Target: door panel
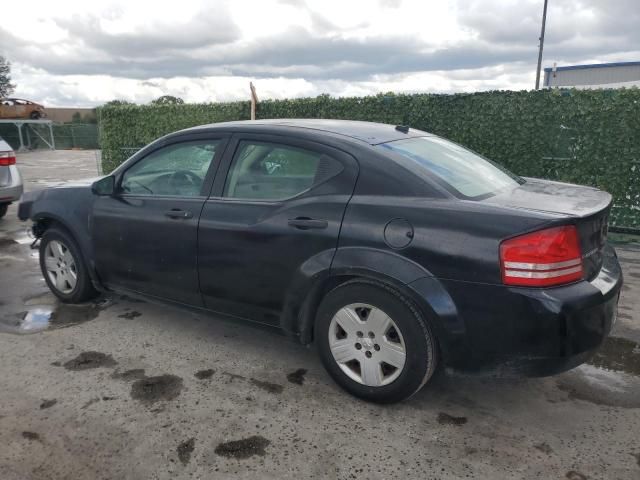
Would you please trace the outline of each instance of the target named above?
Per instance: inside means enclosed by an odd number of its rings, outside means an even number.
[[[321,262],[328,269],[336,247],[343,214],[354,188],[358,169],[356,160],[348,154],[320,144],[296,141],[278,136],[256,135],[237,135],[232,141],[222,165],[232,165],[225,181],[220,177],[216,179],[218,196],[213,196],[205,202],[200,220],[198,239],[199,273],[201,291],[207,308],[271,324],[278,324],[286,294],[296,273],[309,261]],[[265,151],[252,152],[256,160],[245,160],[247,144],[254,146],[267,147]],[[239,176],[236,168],[243,158],[249,165]],[[298,190],[302,191],[291,198],[275,199],[269,197],[295,194]],[[249,195],[255,198],[236,198]]]
[[[93,208],[92,228],[97,272],[103,282],[110,288],[121,288],[191,305],[202,306],[202,298],[199,291],[197,267],[197,241],[199,216],[226,144],[226,138],[203,138],[180,138],[151,152],[123,172],[118,179],[119,194],[109,197],[97,197]]]

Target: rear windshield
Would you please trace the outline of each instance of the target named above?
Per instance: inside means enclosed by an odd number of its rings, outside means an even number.
[[[380,144],[379,147],[393,151],[409,161],[401,163],[413,172],[423,177],[435,178],[455,195],[471,199],[485,198],[504,190],[515,187],[525,182],[523,180],[490,161],[463,147],[454,143],[438,137],[417,137]]]

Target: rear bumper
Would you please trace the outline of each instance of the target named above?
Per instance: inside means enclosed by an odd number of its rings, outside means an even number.
[[[8,182],[3,185],[0,185],[0,203],[10,203],[19,200],[23,192],[23,181],[18,168],[13,165],[4,168],[8,168]]]
[[[608,245],[605,249],[602,268],[594,279],[560,287],[543,289],[506,287],[497,285],[483,285],[448,281],[443,282],[454,302],[458,313],[464,324],[464,331],[452,339],[446,362],[449,366],[467,371],[496,371],[536,376],[549,375],[570,369],[588,360],[595,352],[609,334],[616,317],[618,300],[623,281],[622,273],[614,249]]]

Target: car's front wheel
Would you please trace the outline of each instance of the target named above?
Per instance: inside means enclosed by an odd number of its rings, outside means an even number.
[[[78,246],[74,239],[64,230],[53,227],[47,230],[41,238],[39,253],[41,270],[46,282],[50,289],[63,303],[80,303],[95,297],[97,293],[90,279],[84,259]]]
[[[437,361],[436,340],[427,321],[410,300],[386,285],[364,280],[356,280],[340,285],[326,295],[318,310],[315,329],[315,337],[323,364],[336,382],[353,395],[373,402],[388,403],[404,400],[418,391],[433,375]]]
[[[0,218],[4,217],[8,211],[9,203],[4,203],[0,204]]]

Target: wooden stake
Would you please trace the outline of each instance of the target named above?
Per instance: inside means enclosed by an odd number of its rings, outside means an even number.
[[[256,90],[252,82],[250,82],[251,100],[251,120],[255,120],[256,118],[256,107],[258,102],[258,98],[256,92]]]

